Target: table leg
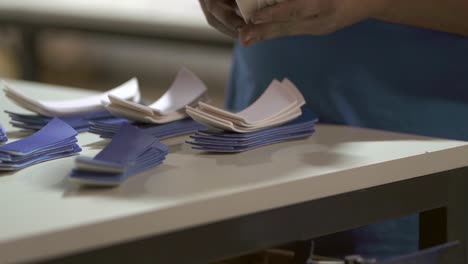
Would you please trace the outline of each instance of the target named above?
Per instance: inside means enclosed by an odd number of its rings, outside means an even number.
[[[447,233],[448,241],[459,241],[460,245],[450,255],[446,256],[443,263],[449,263],[453,264],[464,263],[468,263],[468,245],[467,241],[468,237],[468,182],[468,175],[465,170],[462,170],[455,172],[450,176],[448,195],[447,216]]]
[[[296,242],[295,247],[294,263],[297,264],[305,264],[309,258],[310,256],[312,244],[312,240],[307,240],[305,241],[300,241]]]
[[[278,247],[281,249],[283,249],[294,252],[294,264],[305,264],[311,255],[311,253],[313,245],[313,241],[311,240],[300,240],[302,241],[297,241],[293,243]]]
[[[447,242],[447,207],[442,207],[420,213],[419,222],[419,229],[420,237],[419,246],[421,250],[429,248],[443,244]]]

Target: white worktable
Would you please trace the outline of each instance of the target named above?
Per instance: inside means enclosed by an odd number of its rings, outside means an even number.
[[[67,181],[67,176],[73,166],[74,158],[61,159],[34,166],[15,173],[0,174],[0,263],[31,261],[60,256],[192,228],[251,214],[364,189],[468,166],[468,143],[464,142],[429,138],[370,130],[337,126],[318,125],[316,135],[306,140],[278,144],[236,155],[213,155],[192,151],[182,137],[165,141],[172,151],[163,165],[133,178],[118,189],[81,189]],[[12,82],[18,87],[37,98],[63,98],[88,95],[92,92],[21,82]],[[106,144],[96,136],[86,133],[79,136],[79,143],[84,149],[82,154],[92,156]],[[22,134],[5,124],[9,121],[2,110],[21,111],[13,104],[2,93],[0,97],[0,118],[13,140]]]

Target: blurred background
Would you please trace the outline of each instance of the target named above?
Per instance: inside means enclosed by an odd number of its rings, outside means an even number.
[[[229,73],[233,41],[215,31],[206,22],[197,0],[55,0],[51,1],[39,0],[1,0],[0,5],[0,78],[20,79],[97,90],[108,90],[134,76],[139,79],[144,97],[147,101],[153,101],[167,89],[180,67],[185,66],[195,72],[207,85],[211,95],[219,106],[223,104],[224,91]]]
[[[144,100],[151,102],[157,99],[169,86],[180,68],[186,66],[204,81],[215,104],[221,107],[224,103],[225,89],[229,74],[233,41],[210,27],[207,23],[197,0],[0,0],[0,78],[24,80],[101,91],[109,90],[133,77],[138,77]],[[217,264],[272,263],[293,263],[294,259],[293,251],[269,250],[228,260]]]

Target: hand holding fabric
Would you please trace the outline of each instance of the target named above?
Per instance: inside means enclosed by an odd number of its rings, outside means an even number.
[[[247,46],[259,41],[285,36],[307,34],[318,35],[322,35],[334,32],[340,29],[358,22],[378,15],[386,9],[390,0],[287,0],[272,6],[267,7],[256,12],[253,17],[253,23],[242,27],[240,34],[240,38],[243,44]]]
[[[199,0],[200,4],[205,15],[208,23],[215,28],[221,32],[233,38],[238,38],[238,29],[246,24],[244,21],[239,15],[236,11],[236,0]]]

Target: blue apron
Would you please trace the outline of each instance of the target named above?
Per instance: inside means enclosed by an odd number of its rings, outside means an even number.
[[[293,36],[258,43],[248,49],[236,44],[227,100],[227,108],[234,110],[241,110],[253,102],[274,78],[281,79],[286,77],[292,80],[300,88],[306,99],[308,106],[316,112],[323,123],[332,123],[402,132],[454,139],[468,140],[468,38],[445,33],[370,20],[363,22],[326,36]],[[342,254],[355,253],[382,258],[414,251],[418,249],[418,216],[409,216],[396,220],[372,225],[322,239],[328,249],[342,249]]]

